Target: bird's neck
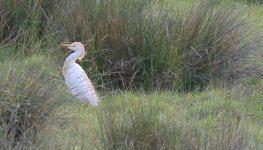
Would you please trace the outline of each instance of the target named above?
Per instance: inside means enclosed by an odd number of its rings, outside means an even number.
[[[66,58],[65,64],[66,63],[73,63],[78,59],[81,54],[80,52],[75,52],[71,54]]]

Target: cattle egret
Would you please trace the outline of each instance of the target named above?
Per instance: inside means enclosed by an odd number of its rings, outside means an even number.
[[[73,51],[66,59],[63,66],[63,73],[65,80],[65,82],[71,93],[71,94],[82,102],[86,102],[91,104],[93,106],[97,106],[99,101],[93,86],[87,75],[84,71],[80,65],[75,62],[78,59],[80,62],[85,56],[85,50],[84,45],[78,42],[75,42],[71,44],[64,44],[60,45],[64,48],[67,48]]]

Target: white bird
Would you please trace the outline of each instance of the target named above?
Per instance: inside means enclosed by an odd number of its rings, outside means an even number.
[[[75,42],[71,44],[61,44],[62,48],[67,48],[73,51],[73,53],[69,55],[64,63],[63,68],[63,73],[65,80],[65,82],[70,91],[73,96],[80,100],[80,101],[89,103],[93,106],[97,106],[99,102],[99,100],[97,96],[93,86],[87,75],[84,71],[80,65],[75,62],[78,59],[80,62],[85,56],[85,50],[84,45],[78,42]]]

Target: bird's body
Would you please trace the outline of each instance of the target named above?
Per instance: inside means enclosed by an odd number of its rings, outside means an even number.
[[[80,65],[75,62],[78,58],[80,60],[84,58],[85,54],[85,50],[83,45],[78,42],[76,42],[72,44],[63,44],[63,48],[64,47],[68,48],[74,51],[73,53],[68,56],[63,66],[63,73],[65,80],[65,82],[71,92],[72,95],[81,101],[90,103],[93,106],[97,106],[99,101],[93,86],[91,82],[85,72],[81,67]]]

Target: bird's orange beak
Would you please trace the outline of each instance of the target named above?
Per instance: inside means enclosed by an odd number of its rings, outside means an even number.
[[[66,48],[70,47],[70,44],[61,44],[60,46],[64,48]]]

